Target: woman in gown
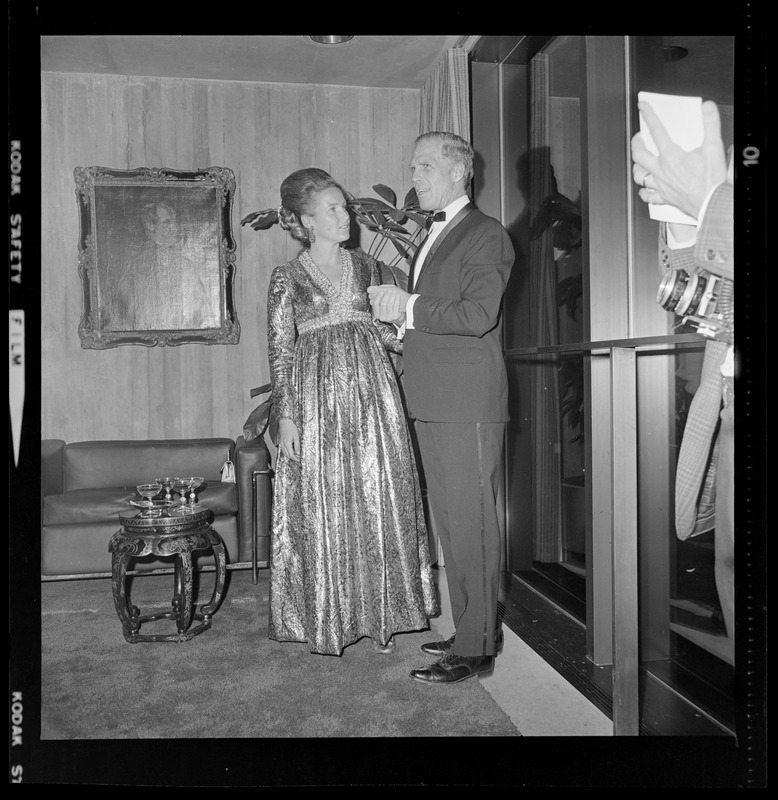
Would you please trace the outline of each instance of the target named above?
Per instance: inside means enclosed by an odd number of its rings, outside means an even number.
[[[416,467],[400,393],[386,349],[401,353],[401,345],[390,327],[372,320],[366,287],[381,282],[378,264],[372,257],[340,247],[350,235],[350,220],[343,192],[327,172],[312,168],[295,172],[282,182],[279,224],[304,246],[296,258],[272,271],[268,297],[268,336],[273,408],[278,422],[278,452],[272,522],[269,637],[276,640],[307,642],[310,652],[337,655],[362,637],[371,637],[375,649],[386,654],[394,649],[393,633],[428,628],[428,617],[438,610]]]

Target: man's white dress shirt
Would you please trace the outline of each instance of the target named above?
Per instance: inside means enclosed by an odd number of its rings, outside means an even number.
[[[447,215],[445,221],[433,222],[428,234],[417,257],[415,267],[415,276],[419,275],[422,269],[426,255],[434,242],[448,224],[461,209],[470,202],[469,197],[465,195],[458,198],[441,210]],[[406,305],[406,320],[399,330],[401,337],[407,329],[413,329],[413,306],[419,294],[411,294]],[[413,287],[409,285],[407,291],[412,292]]]

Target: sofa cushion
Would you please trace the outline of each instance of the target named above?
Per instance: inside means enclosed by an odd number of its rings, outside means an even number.
[[[135,487],[124,486],[98,489],[82,489],[44,497],[43,505],[44,525],[111,521],[119,526],[118,513],[131,511],[133,507],[127,502],[127,498],[136,496]]]
[[[118,513],[123,512],[130,512],[134,509],[128,502],[128,498],[139,499],[135,486],[125,486],[97,489],[80,489],[44,497],[44,525],[111,521],[119,526]],[[200,503],[210,509],[215,516],[237,514],[237,504],[235,484],[214,480],[205,482],[197,491],[197,498]]]
[[[135,485],[148,482],[163,475],[202,475],[209,481],[220,480],[221,467],[233,451],[233,441],[227,438],[164,440],[110,440],[77,442],[66,445],[63,454],[63,491],[93,488],[104,488],[122,485]]]

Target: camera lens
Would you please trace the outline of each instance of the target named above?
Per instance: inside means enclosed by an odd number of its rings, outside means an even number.
[[[663,308],[670,311],[674,311],[678,302],[682,295],[687,285],[689,278],[689,274],[684,271],[674,270],[667,273],[661,281],[656,300]]]
[[[698,273],[690,274],[688,283],[677,305],[676,310],[679,315],[690,313],[695,313],[697,309],[706,285],[705,281]]]

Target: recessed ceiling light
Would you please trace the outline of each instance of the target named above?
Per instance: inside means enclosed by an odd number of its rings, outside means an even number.
[[[329,45],[333,45],[344,44],[354,39],[354,36],[310,36],[309,38],[314,42],[318,44]]]
[[[666,63],[682,60],[684,58],[688,56],[689,51],[683,47],[671,45],[663,47],[663,56]]]

